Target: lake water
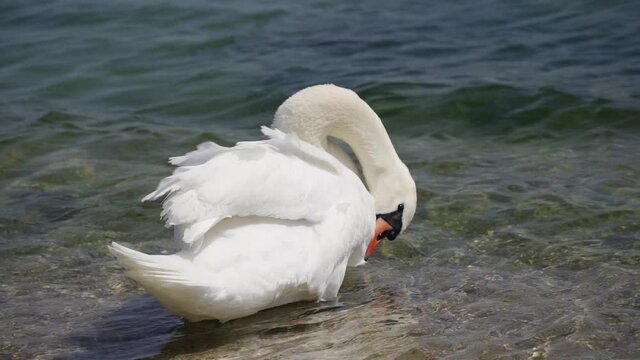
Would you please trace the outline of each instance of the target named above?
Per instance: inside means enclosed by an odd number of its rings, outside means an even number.
[[[640,24],[640,4],[632,1],[535,2],[489,1],[228,1],[12,1],[0,3],[0,358],[195,358],[512,359],[640,359]],[[260,138],[259,125],[269,124],[276,108],[288,95],[308,85],[329,82],[352,88],[380,114],[400,155],[417,180],[419,208],[409,230],[393,242],[385,241],[367,266],[348,270],[338,304],[301,303],[288,305],[222,325],[216,322],[186,323],[166,311],[128,279],[105,246],[114,240],[149,253],[173,252],[170,233],[159,220],[160,205],[139,203],[171,169],[166,158],[190,151],[200,142],[212,140],[224,145]]]

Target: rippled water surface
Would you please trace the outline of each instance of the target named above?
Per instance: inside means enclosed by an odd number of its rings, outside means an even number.
[[[489,359],[640,358],[640,21],[640,6],[634,1],[534,2],[518,5],[510,1],[320,1],[296,2],[114,1],[24,1],[0,3],[0,358],[220,358]],[[274,110],[286,97],[304,86],[327,81],[355,89],[382,117],[400,155],[412,171],[418,185],[419,207],[410,229],[393,243],[386,240],[367,266],[348,270],[338,303],[301,303],[288,305],[225,324],[215,322],[187,323],[168,313],[127,278],[105,246],[115,240],[150,253],[173,252],[170,233],[159,221],[160,205],[139,202],[171,170],[165,159],[191,150],[200,142],[211,140],[227,145],[260,137],[258,126],[270,123]]]

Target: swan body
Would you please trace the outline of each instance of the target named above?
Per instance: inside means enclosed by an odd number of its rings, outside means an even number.
[[[172,175],[162,180],[155,191],[145,197],[143,201],[164,198],[162,217],[174,228],[174,238],[182,249],[174,255],[148,255],[115,243],[109,248],[127,270],[127,275],[137,282],[170,311],[192,321],[211,319],[225,321],[250,315],[264,309],[300,300],[331,300],[336,298],[348,266],[363,265],[382,235],[402,232],[415,213],[415,186],[406,167],[398,158],[379,118],[354,92],[331,85],[320,85],[301,90],[282,104],[276,113],[273,128],[262,127],[266,140],[239,143],[229,149],[210,142],[199,145],[196,151],[169,160],[177,168]],[[343,139],[351,146],[360,162],[368,189],[358,175],[353,161],[330,137]]]

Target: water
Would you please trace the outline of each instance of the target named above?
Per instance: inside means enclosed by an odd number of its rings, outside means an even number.
[[[510,1],[398,2],[355,1],[207,2],[197,0],[176,2],[117,1],[101,2],[49,1],[4,2],[0,7],[0,341],[0,355],[12,358],[253,358],[487,358],[640,358],[640,43],[640,6],[633,2],[590,1],[571,4],[547,0],[517,5]],[[171,170],[165,159],[188,151],[201,141],[214,140],[224,145],[259,138],[258,125],[269,124],[276,107],[290,94],[309,84],[331,82],[354,89],[382,116],[399,153],[416,178],[420,205],[411,227],[395,242],[385,242],[367,267],[349,269],[337,304],[297,303],[221,325],[215,322],[189,324],[169,314],[127,278],[105,246],[115,240],[153,254],[173,251],[169,233],[159,221],[159,205],[138,202]]]

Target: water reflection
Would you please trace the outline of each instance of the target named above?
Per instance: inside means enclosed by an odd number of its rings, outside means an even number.
[[[121,307],[110,313],[106,314],[91,327],[80,329],[69,337],[68,341],[76,347],[83,349],[78,353],[69,355],[69,358],[86,359],[111,359],[140,358],[158,354],[161,350],[172,338],[183,322],[180,318],[170,314],[149,295],[134,298],[124,303]]]
[[[347,277],[341,298],[336,302],[300,302],[262,311],[250,317],[233,320],[224,324],[217,321],[187,322],[176,316],[170,314],[150,296],[144,295],[126,302],[119,308],[105,315],[91,327],[79,330],[70,336],[67,341],[83,350],[66,356],[76,359],[111,359],[153,357],[157,359],[211,357],[239,358],[293,354],[304,355],[308,350],[310,359],[325,351],[332,350],[352,355],[357,354],[359,348],[367,347],[369,352],[386,351],[396,352],[403,347],[404,330],[396,331],[410,324],[417,324],[416,320],[406,314],[402,314],[404,310],[396,302],[398,292],[391,287],[373,285],[376,280],[363,271],[354,271]],[[389,343],[379,341],[379,333],[389,333]]]

